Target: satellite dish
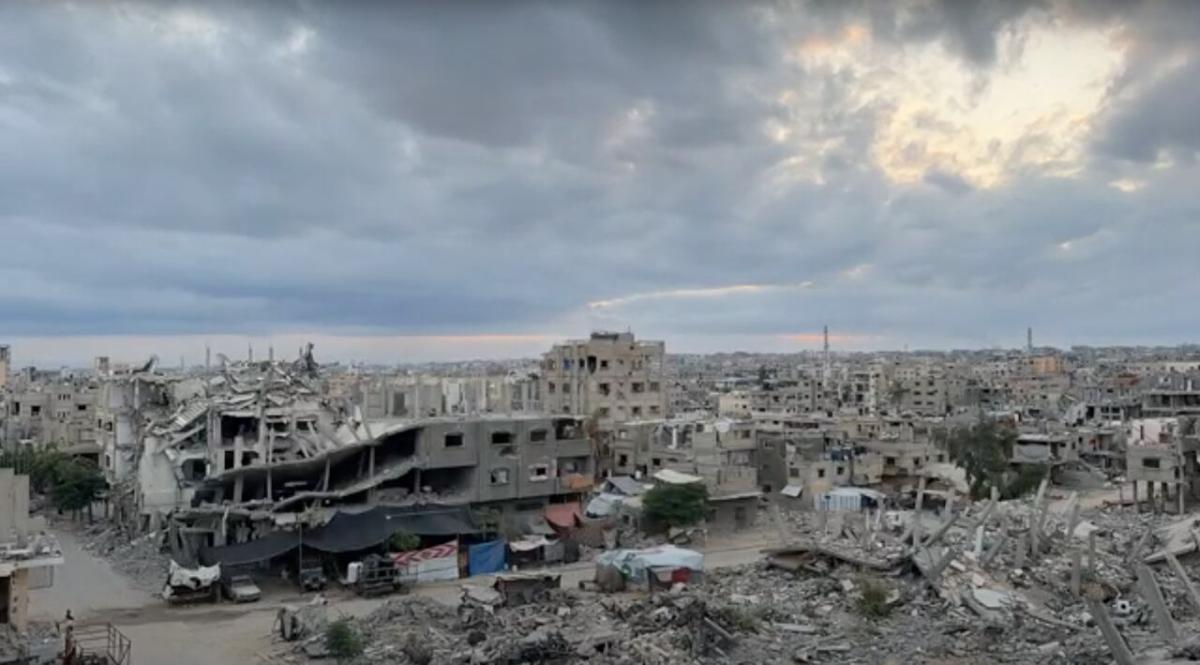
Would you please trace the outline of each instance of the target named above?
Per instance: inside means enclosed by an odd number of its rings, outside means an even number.
[[[715,423],[715,428],[718,432],[723,434],[729,432],[731,428],[731,423],[727,420],[720,420]]]

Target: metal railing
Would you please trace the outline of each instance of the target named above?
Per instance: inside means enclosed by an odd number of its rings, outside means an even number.
[[[131,641],[111,624],[98,624],[96,625],[75,627],[72,632],[77,653],[83,662],[95,662],[99,660],[107,665],[131,665]]]

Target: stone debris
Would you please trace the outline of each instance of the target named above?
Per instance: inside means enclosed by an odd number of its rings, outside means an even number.
[[[941,664],[1026,663],[1042,665],[1096,665],[1115,662],[1110,637],[1138,661],[1158,664],[1196,662],[1200,640],[1169,640],[1152,594],[1143,593],[1131,555],[1140,563],[1161,545],[1154,534],[1170,517],[1117,508],[1047,511],[1034,499],[963,506],[957,516],[925,514],[930,523],[912,529],[911,514],[885,516],[865,514],[790,516],[792,546],[773,548],[764,562],[708,571],[696,583],[653,594],[554,590],[541,601],[513,608],[483,602],[469,593],[458,610],[418,597],[393,598],[371,614],[351,620],[369,645],[358,663],[422,663],[454,665],[493,663],[680,663]],[[1200,627],[1200,609],[1174,568],[1161,565],[1150,574],[1177,634],[1191,637]],[[276,662],[306,663],[322,652],[319,635],[280,653]],[[1186,574],[1191,578],[1198,563],[1184,559]]]
[[[99,523],[85,528],[80,535],[85,550],[107,560],[118,573],[125,577],[138,589],[156,595],[161,592],[168,573],[171,559],[163,550],[162,533],[151,532],[130,540],[126,531],[119,527]]]

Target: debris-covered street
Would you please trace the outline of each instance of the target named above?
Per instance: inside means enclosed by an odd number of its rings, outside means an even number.
[[[590,561],[544,569],[561,577],[559,587],[511,608],[488,587],[493,577],[465,581],[472,593],[464,598],[461,582],[420,585],[407,594],[376,600],[330,594],[320,608],[303,609],[315,596],[274,597],[257,604],[168,608],[84,548],[76,533],[60,533],[67,563],[53,588],[33,592],[31,609],[36,620],[55,620],[69,607],[81,622],[111,621],[138,643],[136,665],[169,662],[190,665],[330,662],[324,644],[326,623],[346,616],[365,642],[361,663],[524,663],[547,662],[654,663],[1028,663],[1063,665],[1114,663],[1111,646],[1092,613],[1100,607],[1137,663],[1184,663],[1200,652],[1190,638],[1200,624],[1200,598],[1178,576],[1179,569],[1195,580],[1198,571],[1190,557],[1168,564],[1167,550],[1183,554],[1197,544],[1172,540],[1181,529],[1191,532],[1193,518],[1134,511],[1111,502],[1112,491],[1076,494],[1042,487],[1045,496],[924,512],[917,523],[911,511],[788,514],[771,534],[761,533],[741,546],[726,542],[705,550],[704,572],[694,580],[651,593],[634,584],[607,594],[587,584],[599,576]],[[296,641],[282,641],[276,623],[282,607],[302,610],[305,631]]]

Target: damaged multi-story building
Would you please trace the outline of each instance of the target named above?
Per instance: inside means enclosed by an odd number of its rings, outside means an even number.
[[[660,341],[636,340],[631,332],[593,332],[587,340],[572,340],[555,346],[543,356],[541,371],[541,389],[542,403],[548,412],[594,417],[602,427],[633,420],[663,418],[667,417],[667,396],[664,371],[665,343]]]
[[[537,511],[553,502],[576,501],[593,485],[594,467],[591,444],[578,417],[525,414],[503,414],[369,419],[349,400],[329,398],[320,391],[311,357],[293,365],[267,362],[230,365],[204,379],[197,393],[171,399],[171,408],[145,424],[136,457],[136,489],[132,497],[141,528],[157,528],[168,516],[182,546],[198,549],[252,541],[300,519],[347,506],[416,506],[421,505],[491,507],[501,513]],[[128,410],[145,410],[140,379],[130,380],[136,394]]]

